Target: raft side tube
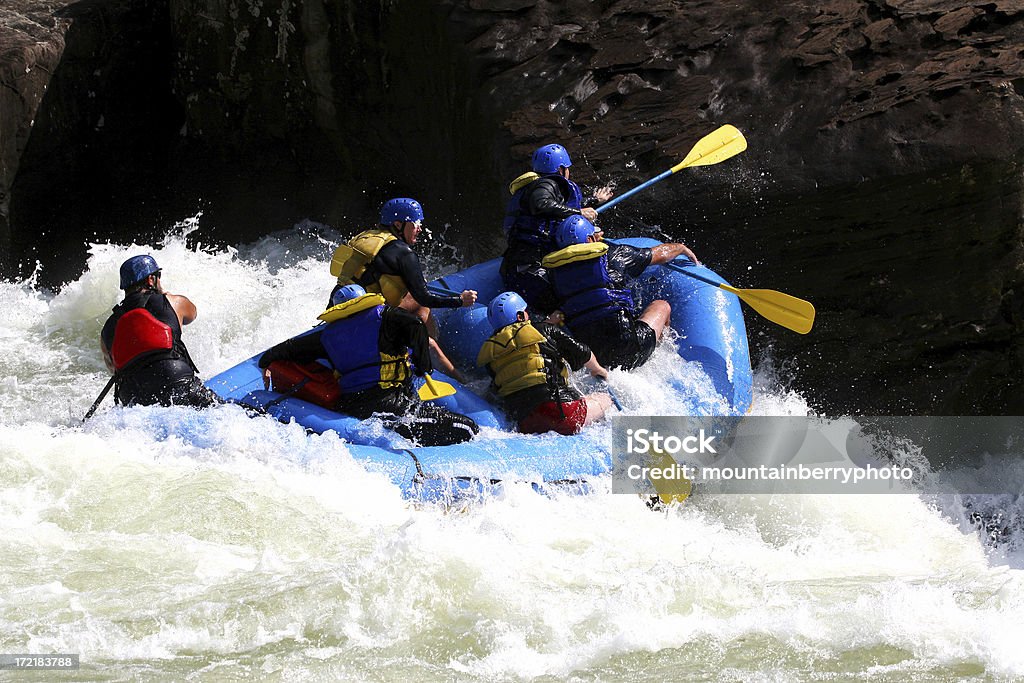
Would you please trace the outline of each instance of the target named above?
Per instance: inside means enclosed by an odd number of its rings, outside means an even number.
[[[741,302],[737,296],[664,266],[650,266],[638,280],[639,294],[644,306],[656,299],[665,299],[672,306],[671,327],[679,333],[678,352],[684,360],[700,363],[704,371],[712,380],[717,392],[725,398],[737,414],[745,414],[750,408],[753,398],[753,381],[747,337]],[[703,265],[696,265],[682,256],[674,262],[695,273],[718,283],[730,284],[719,275]],[[662,243],[650,238],[625,238],[614,241],[638,247],[653,247]]]
[[[670,287],[672,292],[672,327],[679,332],[679,355],[686,360],[700,363],[713,382],[718,393],[724,396],[737,414],[745,414],[750,408],[753,398],[753,378],[742,306],[739,298],[723,290],[662,266],[661,282],[663,287]],[[689,270],[720,283],[729,284],[713,271],[703,266],[690,266]]]

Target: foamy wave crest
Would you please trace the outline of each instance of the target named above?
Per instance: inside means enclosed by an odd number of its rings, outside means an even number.
[[[840,678],[1024,677],[1024,574],[983,544],[968,513],[962,519],[918,496],[695,496],[683,506],[652,513],[636,497],[614,494],[599,480],[590,496],[537,495],[528,484],[513,484],[459,512],[407,503],[384,473],[367,468],[335,434],[309,435],[298,425],[251,417],[235,405],[200,412],[184,408],[104,408],[84,427],[79,419],[108,378],[98,350],[99,329],[118,299],[117,266],[134,253],[152,253],[164,269],[166,288],[190,296],[200,313],[184,336],[206,378],[314,324],[333,284],[326,261],[340,236],[312,223],[235,248],[213,249],[191,244],[187,222],[156,245],[93,245],[84,275],[55,292],[40,290],[33,280],[1,283],[0,436],[0,583],[0,652],[78,652],[86,678],[233,678],[483,680],[546,677],[613,680],[655,676],[717,680],[806,679],[809,672],[833,671]],[[706,377],[676,356],[668,340],[640,372],[613,372],[612,382],[629,413],[658,415],[691,409],[673,388],[684,384],[705,407],[717,400]],[[755,374],[755,414],[803,415],[811,411],[767,362]],[[596,448],[608,433],[606,424],[586,434]],[[520,438],[487,430],[487,438]]]

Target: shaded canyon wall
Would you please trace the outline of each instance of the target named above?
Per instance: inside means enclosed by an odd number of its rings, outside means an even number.
[[[385,197],[409,193],[425,202],[432,226],[473,260],[499,254],[504,185],[525,168],[530,151],[541,142],[562,141],[575,155],[574,177],[588,187],[611,182],[621,191],[679,161],[697,139],[725,122],[741,128],[749,141],[747,153],[716,166],[685,171],[605,215],[606,231],[685,239],[709,264],[739,286],[776,288],[815,301],[820,317],[813,334],[801,338],[748,315],[753,347],[795,367],[794,383],[824,409],[872,412],[1019,413],[1024,409],[1022,344],[1021,135],[1024,124],[1024,2],[955,3],[938,0],[795,2],[772,8],[755,2],[456,0],[363,3],[333,0],[115,0],[101,4],[19,0],[0,17],[0,160],[0,234],[7,272],[41,257],[57,282],[80,266],[83,240],[157,234],[169,223],[203,209],[202,237],[238,243],[309,217],[349,231],[364,227]]]

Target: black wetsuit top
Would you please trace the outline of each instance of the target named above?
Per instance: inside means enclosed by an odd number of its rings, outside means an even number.
[[[609,244],[607,255],[607,267],[610,279],[615,289],[625,289],[649,267],[652,261],[653,255],[652,249],[639,247],[623,244]]]
[[[532,325],[548,340],[540,344],[540,351],[545,361],[545,369],[548,375],[548,384],[525,388],[504,398],[504,403],[509,417],[517,422],[531,414],[540,404],[550,401],[566,403],[578,400],[582,395],[562,378],[561,371],[564,362],[574,371],[584,366],[591,356],[590,348],[570,336],[563,328],[544,322],[536,322]]]
[[[571,198],[563,194],[562,185],[553,178],[543,177],[531,183],[526,189],[520,201],[520,208],[523,213],[541,218],[563,220],[573,215],[581,215],[581,210],[569,207],[566,202]],[[504,256],[503,268],[529,264],[539,264],[545,255],[556,248],[553,242],[549,245],[538,245],[523,241],[511,239]]]
[[[462,305],[461,297],[454,296],[436,296],[428,291],[419,259],[412,247],[401,239],[396,239],[383,246],[357,282],[364,286],[376,282],[380,275],[397,275],[401,277],[413,298],[422,306],[433,308],[456,308]]]

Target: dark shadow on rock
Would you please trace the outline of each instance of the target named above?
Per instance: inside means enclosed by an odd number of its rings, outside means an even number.
[[[395,9],[356,3],[287,3],[237,12],[187,0],[116,0],[109,2],[82,1],[61,10],[60,17],[71,19],[64,52],[40,106],[11,191],[12,252],[25,273],[39,260],[44,263],[43,282],[56,285],[80,273],[88,240],[149,241],[162,236],[175,223],[203,211],[196,240],[231,245],[310,219],[353,233],[374,224],[378,205],[390,196],[411,195],[424,202],[432,226],[454,225],[445,232],[457,240],[469,259],[492,255],[498,247],[502,180],[495,174],[491,136],[498,123],[484,117],[473,95],[480,84],[462,46],[448,30],[448,11],[426,2]]]
[[[1021,145],[1024,134],[1023,14],[1008,2],[964,8],[956,3],[711,3],[445,0],[379,4],[338,0],[269,0],[240,4],[185,0],[85,1],[72,5],[67,47],[36,120],[11,196],[12,239],[25,260],[43,259],[51,283],[77,274],[87,239],[150,240],[184,217],[205,211],[196,239],[225,243],[247,241],[310,217],[351,234],[374,222],[378,205],[389,196],[412,195],[424,202],[432,226],[444,225],[469,263],[499,254],[506,183],[527,168],[531,151],[542,142],[563,142],[575,156],[574,177],[589,189],[613,180],[620,192],[680,161],[696,140],[725,122],[739,126],[751,143],[746,153],[717,166],[688,170],[601,217],[610,235],[641,234],[686,240],[714,268],[739,286],[774,288],[814,301],[821,317],[813,333],[799,338],[747,315],[754,343],[798,364],[794,382],[817,406],[836,411],[997,413],[1021,411]]]
[[[116,0],[109,2],[84,1],[59,9],[54,16],[72,20],[64,36],[65,47],[40,103],[11,188],[10,209],[13,251],[23,273],[32,269],[36,260],[44,262],[43,281],[55,284],[75,276],[81,270],[87,240],[132,239],[144,240],[168,220],[172,193],[165,174],[174,141],[173,135],[183,122],[183,112],[170,91],[169,27],[165,4]]]
[[[775,288],[813,301],[818,310],[814,332],[805,336],[780,331],[749,312],[747,318],[752,347],[769,347],[775,359],[792,363],[794,386],[818,408],[831,414],[1024,415],[1024,254],[1020,208],[1024,202],[1023,157],[1006,160],[951,165],[935,171],[862,182],[765,202],[753,216],[738,219],[721,239],[743,242],[749,271],[739,262],[727,266],[737,286]]]

